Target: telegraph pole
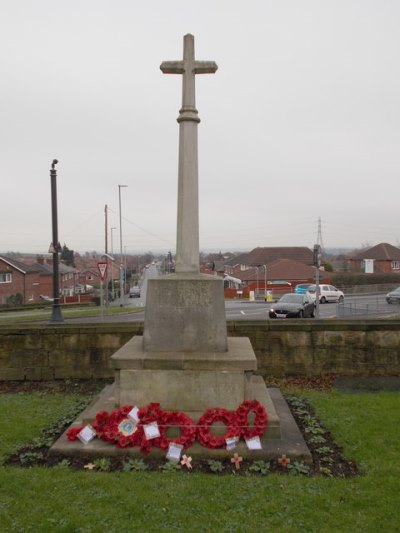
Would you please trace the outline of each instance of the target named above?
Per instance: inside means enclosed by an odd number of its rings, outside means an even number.
[[[109,281],[108,258],[107,256],[108,254],[108,207],[106,203],[104,213],[105,211],[105,259],[107,263],[106,275],[105,279],[106,285],[106,295],[105,297],[106,303],[107,308],[109,304],[109,293],[108,289]]]

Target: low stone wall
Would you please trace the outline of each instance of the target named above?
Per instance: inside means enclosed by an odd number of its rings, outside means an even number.
[[[228,335],[249,337],[258,359],[258,373],[264,376],[308,376],[335,373],[343,375],[382,376],[400,376],[400,320],[329,320],[281,321],[233,322],[228,324]],[[114,377],[109,362],[110,356],[134,335],[143,335],[143,323],[104,325],[77,325],[6,327],[0,327],[0,380],[47,380],[72,378],[85,379]]]

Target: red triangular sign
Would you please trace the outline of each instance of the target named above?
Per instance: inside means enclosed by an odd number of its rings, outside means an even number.
[[[98,264],[97,264],[101,279],[102,280],[104,280],[105,274],[107,270],[107,263],[103,262],[98,262]]]

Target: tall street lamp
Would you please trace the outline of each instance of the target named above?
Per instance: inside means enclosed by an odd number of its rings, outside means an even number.
[[[267,266],[265,265],[263,265],[264,271],[264,299],[266,302],[267,298]]]
[[[257,265],[256,270],[256,294],[255,299],[257,300],[259,289],[259,268]]]
[[[124,303],[125,286],[124,279],[124,272],[123,255],[122,232],[122,223],[121,200],[121,188],[128,187],[127,185],[122,185],[118,184],[119,194],[119,211],[120,233],[120,267],[119,271],[120,289],[120,307],[123,307]]]
[[[58,225],[57,202],[57,184],[56,180],[57,174],[55,166],[58,162],[55,158],[52,163],[50,172],[51,182],[51,194],[52,216],[52,242],[50,246],[49,253],[52,253],[53,257],[53,297],[52,314],[50,319],[50,323],[58,323],[64,321],[60,305],[59,269],[59,256],[60,246],[58,238]]]
[[[111,262],[111,289],[112,299],[114,300],[115,295],[114,288],[114,271],[113,273],[114,268],[113,264],[115,263]],[[111,234],[111,254],[114,258],[113,241],[113,230],[117,229],[116,227],[112,227],[110,228]]]

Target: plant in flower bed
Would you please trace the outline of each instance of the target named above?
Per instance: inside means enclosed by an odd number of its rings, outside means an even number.
[[[343,457],[341,448],[335,442],[330,432],[325,429],[317,417],[311,405],[306,399],[295,396],[287,396],[286,399],[294,417],[312,454],[313,459],[313,463],[310,469],[302,463],[295,463],[288,466],[289,472],[293,474],[305,474],[307,469],[309,473],[316,474],[321,474],[330,477],[346,477],[358,474],[357,468],[354,462],[348,461]]]

